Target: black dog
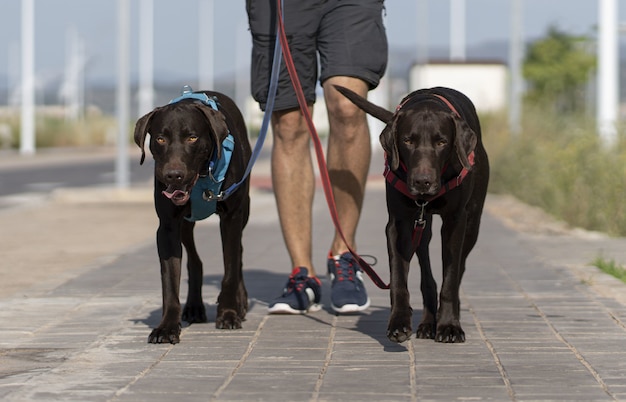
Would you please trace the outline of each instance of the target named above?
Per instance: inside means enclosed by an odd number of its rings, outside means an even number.
[[[209,197],[193,197],[198,180],[214,178],[213,162],[221,159],[226,152],[225,141],[230,141],[231,159],[222,181],[223,190],[241,180],[251,153],[246,127],[241,113],[233,101],[225,95],[215,92],[200,92],[188,97],[182,97],[141,117],[135,125],[134,140],[142,150],[141,164],[145,157],[144,146],[146,134],[150,134],[150,149],[155,161],[155,187],[154,196],[155,208],[160,221],[157,233],[157,247],[160,260],[163,303],[163,312],[160,324],[149,336],[149,343],[178,343],[181,329],[181,307],[179,297],[182,249],[181,244],[185,246],[188,257],[189,290],[182,318],[189,323],[206,322],[207,318],[201,292],[203,277],[202,263],[195,247],[193,232],[196,218],[195,207],[206,207],[212,202],[220,219],[220,230],[224,261],[224,274],[218,299],[216,327],[223,329],[240,329],[248,307],[247,292],[244,284],[242,270],[242,233],[249,217],[249,180],[245,180],[228,198],[216,200]]]
[[[433,339],[438,342],[465,342],[465,334],[460,325],[460,311],[459,288],[465,269],[466,259],[476,242],[489,179],[489,168],[487,155],[481,140],[481,129],[474,105],[464,94],[452,89],[440,87],[415,91],[404,98],[394,114],[341,87],[336,87],[341,93],[366,112],[387,123],[379,138],[386,155],[386,193],[389,218],[386,231],[390,268],[391,314],[388,325],[387,337],[394,342],[402,342],[410,338],[412,331],[411,318],[412,312],[407,284],[409,265],[414,251],[421,266],[421,287],[424,309],[423,316],[416,332],[418,338]],[[442,241],[443,281],[437,309],[437,285],[432,274],[428,249],[432,234],[432,214],[439,214],[442,219]]]

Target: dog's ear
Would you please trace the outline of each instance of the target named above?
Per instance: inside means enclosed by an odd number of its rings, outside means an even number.
[[[143,164],[145,157],[145,151],[144,147],[146,135],[148,134],[149,124],[152,117],[157,109],[155,109],[137,120],[134,131],[134,138],[135,142],[140,148],[142,153],[141,155],[140,164]]]
[[[470,169],[471,165],[468,158],[471,153],[475,149],[477,142],[477,135],[469,126],[466,121],[455,115],[452,116],[456,126],[455,144],[456,152],[460,162],[465,169]]]
[[[217,151],[217,158],[219,159],[221,156],[221,143],[225,140],[229,133],[228,127],[226,123],[226,119],[223,113],[210,108],[203,105],[197,104],[197,106],[205,116],[211,128],[211,134],[213,137]]]
[[[392,120],[388,123],[379,136],[379,140],[383,149],[386,153],[387,157],[387,162],[391,170],[394,171],[398,169],[400,161],[399,158],[399,154],[397,140],[398,133],[397,132],[397,127],[398,115],[395,115]]]

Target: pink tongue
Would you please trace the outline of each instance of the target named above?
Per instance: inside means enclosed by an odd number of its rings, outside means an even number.
[[[172,199],[172,198],[177,196],[180,194],[183,196],[187,195],[186,194],[184,191],[180,190],[176,190],[173,192],[169,192],[166,190],[167,191],[162,191],[162,194],[168,198],[168,199]]]

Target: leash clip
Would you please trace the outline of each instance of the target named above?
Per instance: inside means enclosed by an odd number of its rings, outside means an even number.
[[[418,202],[420,201],[415,201],[415,204],[420,208],[417,219],[415,221],[414,227],[420,226],[423,230],[426,224],[426,220],[424,219],[425,213],[425,208],[428,204],[428,201]]]
[[[206,201],[210,202],[211,201],[222,201],[224,198],[225,194],[223,191],[218,194],[216,194],[212,191],[211,190],[207,190],[202,193],[202,198]]]

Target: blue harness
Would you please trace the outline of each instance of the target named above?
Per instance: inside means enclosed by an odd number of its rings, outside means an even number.
[[[220,159],[217,156],[217,149],[214,150],[214,154],[208,162],[207,175],[200,176],[192,189],[190,197],[191,209],[190,215],[185,217],[186,220],[193,222],[207,218],[216,212],[217,201],[222,199],[221,188],[230,163],[235,144],[233,136],[229,133],[222,143],[222,151]],[[169,102],[171,104],[186,99],[194,99],[200,101],[215,110],[218,110],[218,105],[215,98],[209,98],[205,93],[193,93],[190,88],[186,86],[183,90],[182,95]]]

